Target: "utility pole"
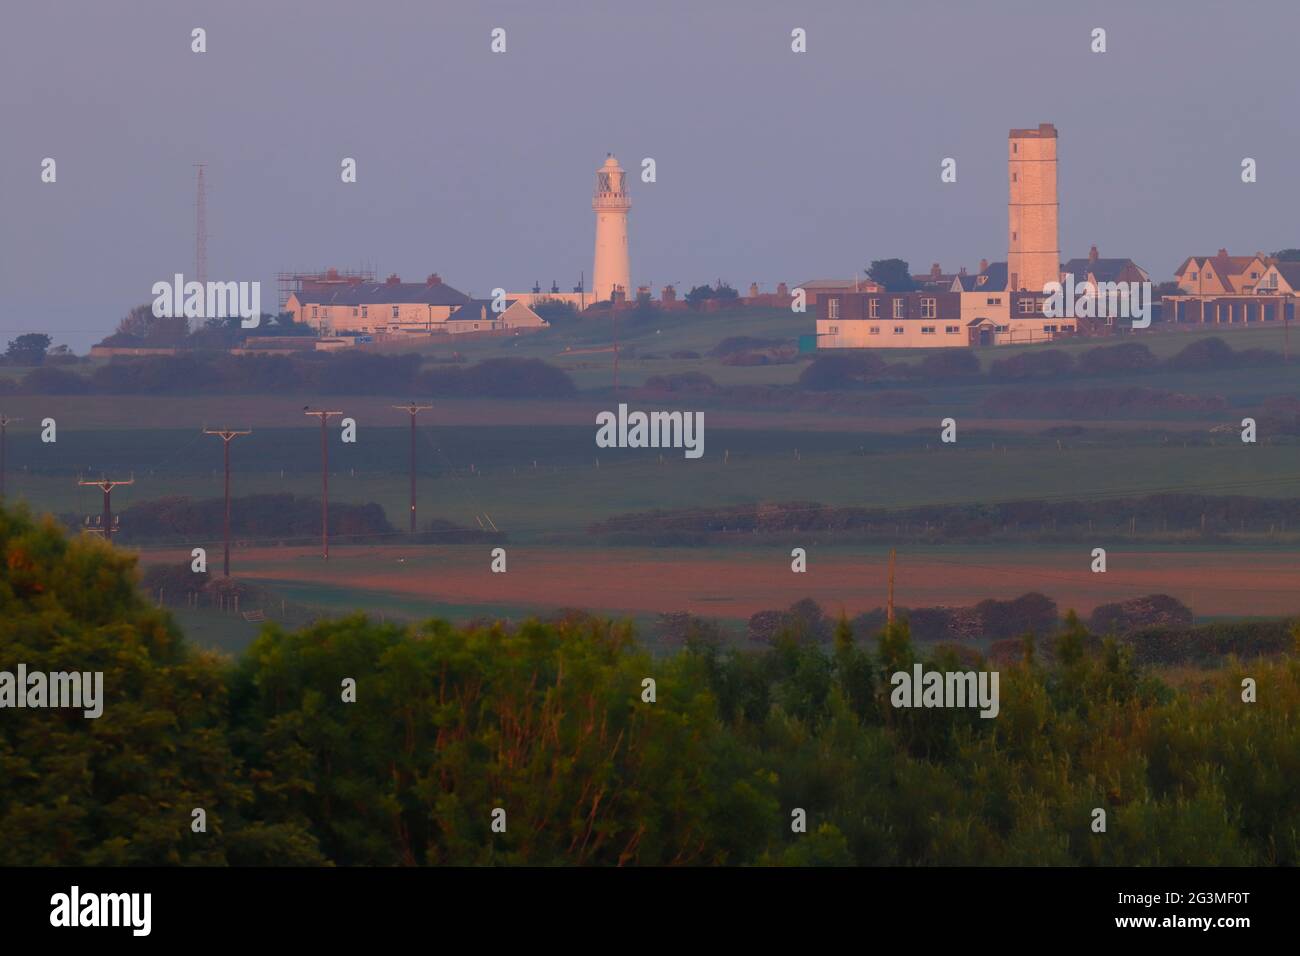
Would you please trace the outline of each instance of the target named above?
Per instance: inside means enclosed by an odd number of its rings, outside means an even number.
[[[0,502],[4,502],[6,491],[6,456],[7,426],[22,420],[18,418],[10,418],[0,413]]]
[[[251,429],[240,431],[236,431],[228,429],[205,429],[203,434],[220,436],[223,441],[224,461],[224,516],[223,531],[224,539],[223,562],[223,576],[228,579],[230,575],[230,526],[231,508],[230,485],[230,444],[233,439],[240,436],[251,434]]]
[[[319,417],[321,425],[322,481],[322,542],[323,558],[328,561],[329,555],[328,516],[328,456],[327,423],[329,418],[343,415],[341,411],[312,410],[304,409],[306,415]]]
[[[104,479],[87,481],[79,480],[78,485],[83,486],[94,486],[100,488],[103,493],[102,528],[102,533],[106,541],[111,543],[112,525],[111,494],[114,487],[121,485],[132,485],[134,481],[133,475],[129,480],[114,480]]]
[[[393,405],[394,409],[407,411],[410,419],[410,498],[409,529],[411,534],[415,533],[417,528],[416,513],[416,416],[420,410],[431,410],[432,405],[419,405],[414,402],[410,402],[405,405]]]

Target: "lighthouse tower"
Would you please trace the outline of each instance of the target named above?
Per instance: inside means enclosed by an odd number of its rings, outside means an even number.
[[[1040,124],[1037,129],[1012,129],[1009,136],[1009,219],[1008,290],[1042,292],[1046,283],[1060,281],[1060,259],[1058,234],[1057,155],[1058,134],[1053,124]]]
[[[610,300],[613,293],[620,292],[627,299],[630,289],[630,270],[628,246],[627,219],[631,204],[626,187],[626,173],[613,155],[609,153],[604,163],[598,170],[592,205],[596,215],[596,229],[592,292],[596,301]]]

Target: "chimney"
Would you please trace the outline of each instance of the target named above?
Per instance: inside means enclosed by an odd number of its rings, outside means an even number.
[[[938,277],[942,274],[941,269],[940,263],[935,262],[937,263],[933,263],[931,268],[930,273],[932,277]]]
[[[427,286],[434,287],[441,285],[442,281],[440,277],[436,272],[428,276],[426,282]]]
[[[988,260],[981,258],[979,265],[979,269],[980,273],[987,273],[989,265]]]
[[[396,274],[390,274],[386,280],[386,284],[400,284],[400,277]]]
[[[963,277],[967,275],[967,271],[966,267],[962,266],[959,271],[959,275]]]
[[[779,282],[777,288],[777,296],[784,296],[788,295],[788,285],[784,282]]]
[[[1221,258],[1225,259],[1228,258],[1228,251],[1224,248],[1220,248],[1217,253],[1216,258]]]
[[[1099,259],[1099,252],[1097,247],[1095,244],[1090,247],[1089,256],[1089,262],[1094,263]]]

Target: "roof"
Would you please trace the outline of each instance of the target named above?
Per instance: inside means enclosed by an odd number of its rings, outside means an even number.
[[[461,305],[469,301],[469,297],[446,284],[372,282],[341,286],[317,292],[305,291],[293,293],[301,304],[333,306],[353,306],[379,304],[422,304],[440,306]]]
[[[499,314],[493,310],[493,299],[469,299],[464,304],[449,315],[447,321],[484,321],[484,308],[488,320],[494,320],[506,310]],[[518,300],[509,299],[505,301],[507,310]]]
[[[1273,266],[1280,275],[1295,289],[1300,288],[1300,262],[1296,261],[1281,261],[1273,264]]]
[[[1128,266],[1141,270],[1128,258],[1103,258],[1091,259],[1086,257],[1072,259],[1062,265],[1061,273],[1072,273],[1077,283],[1086,280],[1090,272],[1098,281],[1105,282],[1120,281],[1121,277]]]
[[[796,288],[810,289],[814,290],[819,289],[838,289],[858,288],[865,286],[877,285],[874,280],[868,278],[856,279],[814,279],[798,284]]]
[[[986,292],[1005,291],[1007,283],[1007,262],[998,262],[989,264],[985,272],[975,275],[958,276],[955,281],[960,285],[960,291],[971,292]],[[981,285],[978,280],[982,276],[986,279]]]

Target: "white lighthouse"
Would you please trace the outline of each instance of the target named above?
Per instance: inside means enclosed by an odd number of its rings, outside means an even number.
[[[630,268],[628,246],[627,219],[631,204],[626,187],[626,173],[613,155],[609,154],[598,172],[592,205],[596,215],[596,229],[592,292],[596,301],[610,300],[614,292],[621,293],[624,298],[630,297]]]

